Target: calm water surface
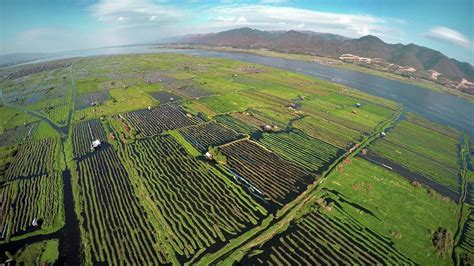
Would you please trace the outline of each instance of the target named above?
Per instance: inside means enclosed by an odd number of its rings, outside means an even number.
[[[201,50],[191,50],[160,48],[149,46],[130,46],[128,47],[118,47],[94,49],[68,52],[55,54],[29,63],[34,63],[66,58],[118,54],[147,53],[178,53],[202,56],[224,58],[237,60],[290,70],[348,86],[378,96],[402,103],[406,111],[413,112],[435,122],[453,127],[465,132],[474,137],[474,104],[464,99],[450,94],[438,92],[413,85],[354,71],[346,70],[310,62],[292,60],[241,53],[209,51]]]

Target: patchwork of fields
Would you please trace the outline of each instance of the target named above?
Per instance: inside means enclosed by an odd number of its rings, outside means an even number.
[[[450,264],[453,250],[461,250],[459,260],[469,261],[468,254],[473,250],[473,216],[474,180],[471,163],[465,177],[460,137],[462,133],[424,120],[412,114],[405,114],[398,120],[402,107],[396,103],[332,83],[277,69],[222,59],[166,54],[109,56],[64,60],[27,71],[28,75],[15,72],[1,82],[5,107],[0,108],[0,186],[0,247],[10,252],[0,255],[0,262],[8,257],[22,263],[32,256],[49,263],[69,255],[84,264],[196,264],[241,263],[246,265],[265,264]],[[78,240],[79,249],[71,253],[68,238]],[[76,225],[67,216],[67,206],[74,210]],[[458,203],[464,202],[467,207],[460,210]],[[20,243],[28,243],[27,248],[19,249]]]
[[[448,196],[455,200],[459,199],[460,190],[458,178],[458,167],[459,133],[453,130],[436,125],[429,122],[409,115],[406,119],[402,121],[382,139],[369,148],[370,152],[387,159],[427,178],[426,183],[422,180],[413,180],[422,183],[424,183],[445,196]]]

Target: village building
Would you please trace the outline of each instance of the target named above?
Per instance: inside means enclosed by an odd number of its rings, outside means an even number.
[[[271,132],[273,128],[271,128],[273,127],[267,124],[266,124],[262,126],[263,131],[267,132]]]
[[[97,139],[95,140],[93,140],[91,144],[91,150],[95,150],[99,148],[100,148],[101,144],[101,141]]]
[[[205,159],[212,160],[213,159],[213,155],[209,152],[207,152],[203,155],[207,158]]]

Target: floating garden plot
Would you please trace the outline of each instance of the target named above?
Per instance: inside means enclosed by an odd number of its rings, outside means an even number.
[[[214,117],[215,120],[221,124],[222,124],[238,132],[245,134],[252,134],[256,129],[255,127],[251,126],[232,116],[228,114],[223,114],[225,115],[219,115]]]
[[[181,106],[168,104],[156,107],[150,110],[144,109],[123,114],[123,116],[131,126],[132,128],[136,129],[140,137],[156,135],[166,130],[178,129],[179,128],[199,124],[197,123],[203,122],[198,118],[185,111]]]
[[[168,262],[163,245],[159,241],[159,234],[151,223],[150,218],[143,209],[138,198],[134,194],[132,185],[125,170],[113,148],[109,146],[98,151],[78,162],[78,179],[82,204],[81,229],[85,238],[83,243],[88,263],[131,264],[163,264]]]
[[[0,136],[0,146],[6,147],[5,146],[13,145],[25,142],[31,140],[36,130],[37,124],[38,123],[30,123],[30,124],[18,126],[18,127],[6,129]]]
[[[150,95],[157,100],[162,104],[172,102],[178,101],[182,99],[181,97],[177,95],[167,91],[157,91],[155,92],[149,92]]]
[[[26,179],[19,179],[6,183],[0,196],[0,201],[2,204],[2,212],[0,216],[0,222],[2,230],[0,237],[1,240],[8,240],[14,237],[18,236],[38,230],[54,231],[59,229],[62,225],[62,184],[60,174],[54,172],[50,174],[43,174],[37,177]]]
[[[237,133],[233,130],[225,127],[215,122],[208,122],[210,123],[199,124],[199,125],[187,127],[179,130],[180,134],[197,149],[201,152],[207,151],[210,146],[215,146],[224,144],[237,139],[241,138],[241,135]]]
[[[322,171],[326,170],[331,163],[337,158],[342,155],[345,151],[334,146],[309,136],[298,130],[290,132],[272,133],[264,133],[259,140],[259,142],[268,148],[277,153],[285,159],[293,162],[309,171],[320,174]]]
[[[350,216],[345,216],[343,210],[338,208],[335,212],[339,212],[340,217],[326,214],[323,210],[317,209],[292,223],[286,231],[276,236],[262,246],[263,252],[246,255],[241,262],[244,265],[259,265],[263,264],[278,265],[335,265],[348,264],[366,265],[389,264],[413,264],[414,262],[407,258],[394,248],[390,241],[370,229],[365,227]]]
[[[73,140],[73,144],[74,156],[77,158],[85,155],[91,153],[91,147],[92,141],[96,140],[100,140],[101,142],[105,142],[106,138],[105,132],[100,121],[98,120],[89,120],[91,121],[82,122],[74,125],[73,129],[73,133],[74,137]]]
[[[130,161],[138,176],[143,188],[148,194],[153,206],[153,214],[160,217],[159,222],[166,240],[173,248],[180,260],[186,261],[202,249],[222,245],[229,240],[257,224],[266,211],[212,166],[188,155],[184,148],[172,137],[168,135],[164,135],[139,140],[133,144],[126,146],[126,156]]]
[[[110,99],[110,95],[108,91],[96,91],[98,92],[93,92],[79,95],[77,98],[75,109],[79,110],[99,104],[109,99]]]
[[[457,200],[459,194],[458,173],[458,161],[457,157],[458,145],[458,140],[454,131],[448,131],[450,134],[442,133],[448,129],[441,128],[437,131],[432,130],[433,125],[426,122],[424,123],[417,119],[415,123],[408,120],[402,121],[382,139],[378,140],[369,150],[374,156],[370,158],[375,161],[379,161],[376,156],[382,157],[388,159],[392,163],[400,165],[409,170],[424,176],[429,179],[429,183],[425,182],[421,179],[417,181],[431,187],[446,196],[450,196],[453,200]]]
[[[5,174],[6,180],[13,180],[19,178],[29,178],[46,174],[46,173],[54,171],[54,166],[56,158],[57,150],[60,144],[57,139],[49,139],[39,140],[26,143],[20,146],[16,155],[10,166],[8,168]]]
[[[238,178],[244,178],[243,182],[250,185],[250,189],[254,191],[258,196],[268,198],[271,202],[281,206],[295,198],[298,194],[305,190],[307,186],[315,180],[313,176],[295,164],[287,161],[257,144],[251,141],[243,140],[219,147],[220,149],[227,158],[227,164]]]

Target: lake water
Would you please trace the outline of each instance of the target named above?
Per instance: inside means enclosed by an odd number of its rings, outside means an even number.
[[[285,69],[341,84],[378,96],[402,103],[405,111],[414,112],[432,121],[453,127],[465,132],[474,137],[474,104],[460,97],[445,93],[438,92],[413,85],[354,71],[346,70],[310,62],[292,60],[241,53],[177,49],[160,48],[152,46],[130,46],[126,47],[116,47],[84,50],[67,52],[55,54],[28,63],[33,63],[73,57],[78,57],[119,54],[148,53],[178,53],[231,59]]]

